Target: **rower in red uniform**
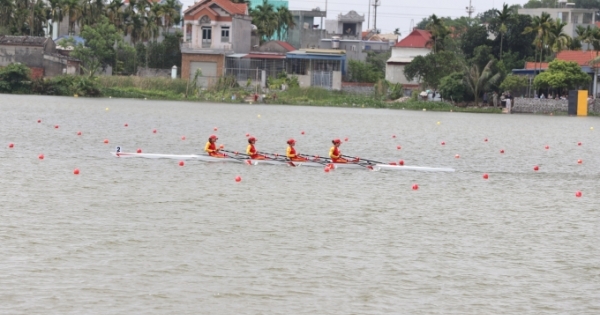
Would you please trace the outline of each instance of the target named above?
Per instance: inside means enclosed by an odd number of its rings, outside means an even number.
[[[286,152],[286,157],[292,161],[301,162],[308,161],[308,159],[300,156],[296,153],[295,148],[294,150],[295,140],[290,138],[287,142],[288,146]]]
[[[217,147],[216,142],[219,138],[215,135],[211,135],[209,138],[207,143],[206,143],[204,151],[208,153],[209,155],[213,157],[222,158],[226,157],[226,155],[221,153],[219,153],[219,149]]]
[[[262,160],[266,159],[266,156],[258,154],[256,149],[254,146],[256,139],[255,137],[252,137],[248,138],[248,143],[249,143],[247,147],[246,153],[251,159],[256,160]]]
[[[339,139],[335,139],[332,141],[333,145],[330,150],[329,155],[329,156],[332,161],[332,163],[355,163],[359,161],[359,159],[358,158],[353,160],[354,161],[350,161],[342,157],[341,150],[340,152],[339,147],[341,144],[341,140]]]

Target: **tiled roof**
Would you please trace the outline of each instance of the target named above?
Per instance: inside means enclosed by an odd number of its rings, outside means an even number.
[[[296,50],[297,49],[290,44],[286,42],[280,41],[276,41],[279,45],[288,51],[288,52]]]
[[[421,48],[428,48],[431,46],[427,43],[431,38],[431,33],[427,31],[416,29],[414,29],[409,35],[397,43],[395,47]]]
[[[560,60],[577,62],[581,66],[589,66],[589,61],[600,55],[595,52],[590,50],[586,51],[575,51],[569,50],[571,51],[563,51],[557,54],[556,59]]]
[[[185,10],[185,13],[189,12],[194,9],[198,7],[206,4],[211,2],[217,5],[232,15],[247,15],[247,8],[248,8],[246,3],[234,3],[229,0],[204,0],[196,3]]]
[[[540,69],[547,69],[548,67],[548,63],[546,62],[541,63],[541,66],[539,62],[526,62],[525,67],[525,69],[529,70]]]
[[[30,46],[44,46],[44,44],[48,39],[44,37],[21,36],[12,36],[4,35],[0,37],[0,45],[9,45]]]

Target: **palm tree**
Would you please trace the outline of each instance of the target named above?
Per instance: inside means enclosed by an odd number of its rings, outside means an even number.
[[[495,59],[491,59],[485,66],[481,72],[477,63],[473,63],[470,67],[465,64],[465,70],[464,83],[473,94],[475,98],[475,102],[476,106],[479,106],[479,94],[486,89],[491,85],[498,83],[501,78],[502,74],[498,72],[494,74],[492,68],[495,62]]]
[[[294,28],[296,26],[294,21],[293,16],[289,10],[285,7],[279,7],[276,14],[277,22],[277,36],[279,41],[286,37],[290,28]]]
[[[428,44],[433,46],[434,53],[444,50],[444,42],[446,38],[450,33],[449,29],[444,25],[443,21],[434,14],[430,17],[431,21],[426,25],[426,30],[431,33],[431,37]]]
[[[123,8],[124,4],[122,0],[112,0],[106,9],[106,13],[109,18],[110,22],[115,25],[118,29],[122,29],[124,21],[124,19]]]
[[[75,23],[81,18],[81,11],[82,13],[81,6],[79,0],[62,0],[62,10],[66,15],[68,19],[68,33],[73,35]]]
[[[162,21],[164,16],[163,5],[157,3],[153,3],[150,7],[148,14],[148,22],[147,26],[149,29],[150,37],[156,41],[159,35],[159,27],[162,27],[163,25]]]
[[[176,24],[179,24],[175,22],[179,16],[179,6],[176,1],[177,0],[166,0],[163,6],[163,13],[164,21],[163,25],[165,33],[170,27],[171,27]]]
[[[501,37],[501,41],[499,59],[502,60],[503,44],[503,38],[505,34],[507,31],[507,22],[511,19],[512,15],[512,11],[506,3],[504,3],[502,9],[502,11],[495,9],[494,12],[499,23],[500,23],[500,27],[499,32]]]
[[[14,10],[15,10],[15,1],[13,0],[0,0],[0,27],[7,27],[10,23],[12,19]]]
[[[263,0],[262,4],[251,10],[250,14],[252,17],[253,24],[256,25],[258,34],[261,38],[261,41],[271,39],[277,28],[277,15],[272,4],[268,3],[267,0]]]
[[[533,44],[540,50],[540,70],[543,59],[543,50],[548,41],[549,34],[551,26],[553,20],[549,13],[543,12],[541,16],[535,16],[532,20],[531,25],[524,29],[523,34],[533,33],[537,34]],[[536,61],[534,58],[534,62]],[[537,56],[537,49],[536,54]]]
[[[551,26],[549,34],[549,40],[548,44],[553,52],[556,54],[568,47],[571,44],[572,38],[564,32],[564,27],[568,24],[563,22],[559,19],[556,19],[554,23]]]

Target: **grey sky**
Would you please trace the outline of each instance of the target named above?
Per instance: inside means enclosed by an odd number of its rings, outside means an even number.
[[[377,22],[377,27],[384,33],[388,33],[393,32],[395,28],[399,28],[403,36],[407,35],[411,25],[415,25],[423,18],[429,16],[434,13],[439,16],[448,16],[452,17],[467,16],[466,8],[469,4],[469,0],[424,0],[420,1],[396,0],[380,0],[382,5],[378,7]],[[351,10],[355,10],[360,14],[364,14],[367,21],[368,13],[368,5],[370,0],[327,0],[328,19],[336,19],[337,15],[341,13],[346,13]],[[510,5],[517,4],[523,5],[528,0],[472,0],[472,5],[475,10],[474,15],[485,11],[494,7],[499,8],[505,2]],[[326,0],[289,0],[289,8],[292,10],[309,10],[319,6],[324,11]],[[189,5],[193,4],[193,0],[181,0],[184,4],[184,8]],[[365,20],[364,30],[368,29]],[[371,17],[371,28],[373,24],[373,17]]]

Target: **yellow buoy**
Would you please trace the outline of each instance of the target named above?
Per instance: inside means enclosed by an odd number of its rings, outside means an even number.
[[[594,127],[590,127],[590,130],[594,130]]]
[[[259,118],[261,118],[261,115],[259,114],[256,116]]]
[[[438,125],[440,125],[442,123],[438,121],[437,124]]]
[[[74,94],[74,97],[77,98],[78,96],[78,94]]]
[[[107,108],[104,110],[109,111],[109,108]]]
[[[423,111],[426,111],[425,107],[424,109],[423,107]]]

